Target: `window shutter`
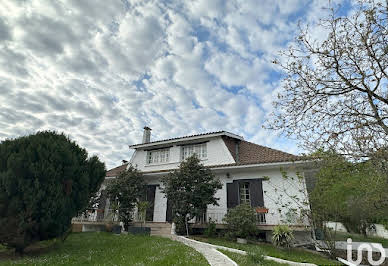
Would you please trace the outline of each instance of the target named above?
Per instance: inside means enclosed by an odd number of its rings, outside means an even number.
[[[251,206],[254,207],[264,207],[263,192],[262,184],[262,180],[260,179],[249,180],[250,184],[250,190]]]
[[[239,186],[237,181],[232,182],[234,183],[227,183],[227,209],[236,207],[239,203]]]

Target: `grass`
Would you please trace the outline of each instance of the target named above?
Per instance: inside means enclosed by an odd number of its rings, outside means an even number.
[[[308,251],[300,248],[282,249],[276,247],[271,244],[266,243],[248,244],[239,244],[233,241],[228,240],[223,238],[206,238],[197,236],[193,238],[200,241],[222,246],[243,250],[248,252],[253,251],[259,247],[264,253],[266,255],[273,257],[279,258],[296,262],[301,262],[312,263],[320,265],[339,265],[342,264],[335,260],[332,260],[316,252],[312,251]]]
[[[388,248],[388,239],[381,238],[377,237],[364,237],[364,236],[360,234],[348,233],[337,232],[335,237],[337,241],[345,241],[349,238],[351,238],[353,242],[367,242],[380,243],[384,246],[382,247]]]
[[[239,266],[252,266],[256,265],[269,266],[283,266],[288,264],[283,264],[272,261],[266,260],[260,263],[256,263],[251,260],[249,256],[236,253],[224,250],[218,249],[218,250],[226,255],[231,259],[236,262]]]
[[[58,243],[48,246],[44,242],[41,249],[39,249],[40,243],[38,243],[38,248],[27,250],[27,254],[22,258],[14,257],[10,250],[0,250],[0,265],[208,265],[207,260],[199,253],[193,249],[183,244],[166,238],[145,236],[125,235],[116,235],[108,233],[99,233],[96,232],[92,233],[72,233],[64,243]]]

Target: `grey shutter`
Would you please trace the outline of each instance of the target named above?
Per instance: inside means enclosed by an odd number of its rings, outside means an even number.
[[[250,186],[250,192],[251,206],[254,207],[264,207],[263,192],[262,184],[262,180],[260,179],[249,180]]]
[[[239,185],[237,181],[232,182],[234,183],[227,183],[227,209],[236,207],[239,203],[239,193],[238,188],[239,190]]]

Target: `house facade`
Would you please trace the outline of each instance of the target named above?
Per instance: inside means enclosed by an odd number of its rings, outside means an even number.
[[[215,175],[222,183],[222,188],[215,193],[218,199],[218,206],[209,205],[205,215],[195,221],[214,221],[218,224],[223,225],[223,218],[229,209],[243,203],[248,203],[258,211],[258,226],[264,230],[271,230],[275,225],[287,223],[295,229],[305,230],[309,225],[301,212],[301,202],[308,203],[308,198],[303,173],[306,163],[296,156],[289,153],[273,149],[246,141],[241,136],[225,131],[220,131],[156,141],[151,141],[151,129],[145,126],[142,143],[128,146],[135,150],[129,162],[108,171],[106,179],[108,180],[116,177],[131,164],[144,174],[147,185],[146,200],[150,202],[150,207],[146,216],[148,222],[172,222],[172,211],[170,203],[162,192],[161,178],[171,171],[179,167],[180,163],[195,153],[204,165],[210,167]],[[282,171],[287,174],[288,178],[284,178]],[[304,208],[309,208],[307,203]]]

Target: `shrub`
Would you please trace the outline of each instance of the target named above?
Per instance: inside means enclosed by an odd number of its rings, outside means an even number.
[[[35,242],[60,237],[65,237],[70,230],[71,224],[71,219],[86,208],[92,195],[98,190],[105,176],[105,165],[95,156],[89,158],[86,150],[81,148],[74,142],[64,135],[48,131],[32,135],[4,141],[0,143],[0,244],[15,248],[16,252],[21,253],[29,245]]]
[[[234,208],[229,210],[227,214],[225,215],[224,220],[227,224],[227,230],[229,231],[229,235],[235,237],[245,238],[256,233],[256,217],[254,209],[250,205],[246,204],[241,204]]]
[[[214,237],[216,234],[216,223],[210,219],[209,218],[209,222],[207,227],[204,232],[204,235],[208,237]]]
[[[290,247],[293,240],[294,240],[294,236],[292,230],[286,225],[277,225],[276,227],[275,225],[273,232],[272,231],[272,236],[273,244],[278,247],[284,247],[288,248]]]

